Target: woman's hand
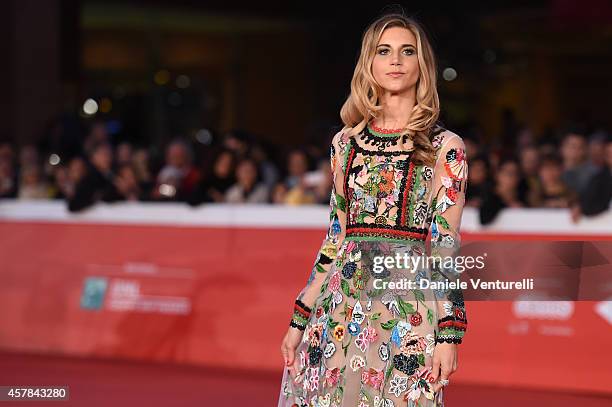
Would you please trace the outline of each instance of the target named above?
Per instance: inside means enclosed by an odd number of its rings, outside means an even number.
[[[281,346],[281,352],[283,356],[285,364],[289,372],[295,381],[298,373],[300,369],[299,366],[299,362],[296,357],[295,353],[297,348],[303,337],[303,331],[293,327],[289,327],[288,331],[283,339]]]
[[[458,344],[449,343],[443,342],[445,343],[438,343],[434,348],[434,353],[432,361],[432,375],[434,379],[433,390],[434,392],[438,392],[442,386],[438,381],[438,379],[444,379],[448,380],[450,375],[452,375],[457,369],[457,348]]]

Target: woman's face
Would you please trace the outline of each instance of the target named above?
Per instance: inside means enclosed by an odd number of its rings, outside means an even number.
[[[508,190],[516,188],[520,180],[520,170],[518,164],[514,162],[510,161],[503,164],[499,169],[497,176],[497,181],[500,188],[504,190]]]
[[[408,29],[400,27],[392,27],[384,30],[377,46],[372,66],[372,72],[377,83],[385,90],[392,93],[403,93],[415,87],[420,74],[417,53],[417,43],[414,34]]]
[[[555,183],[559,181],[562,173],[562,169],[560,165],[557,165],[553,163],[548,163],[541,166],[539,172],[540,177],[543,183],[547,184],[551,184]]]
[[[228,153],[224,152],[218,157],[215,163],[214,171],[217,176],[221,178],[225,178],[229,176],[231,172],[232,166],[232,156]]]
[[[486,166],[484,162],[480,160],[474,160],[470,165],[468,176],[469,178],[469,183],[473,185],[480,185],[485,182],[487,175],[487,171]]]

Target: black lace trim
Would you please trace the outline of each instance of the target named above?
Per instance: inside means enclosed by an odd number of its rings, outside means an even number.
[[[460,338],[445,338],[439,337],[435,339],[436,344],[437,343],[445,343],[443,342],[449,343],[460,344],[462,343],[462,339]]]
[[[408,151],[381,151],[369,150],[365,149],[359,145],[357,141],[353,138],[351,138],[351,142],[356,150],[363,154],[376,155],[393,156],[408,155],[412,155],[413,151],[414,150]]]
[[[406,219],[409,215],[409,208],[408,204],[403,204],[407,194],[409,194],[414,184],[414,180],[416,175],[416,169],[413,163],[407,160],[403,164],[402,169],[404,170],[405,174],[400,182],[399,192],[398,197],[399,207],[399,212],[398,216],[396,220],[396,225],[400,227],[407,224],[411,220],[409,218],[406,222]],[[411,167],[412,163],[412,172],[410,171]]]

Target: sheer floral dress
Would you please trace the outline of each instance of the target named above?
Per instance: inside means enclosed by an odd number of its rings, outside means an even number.
[[[436,340],[460,343],[467,324],[461,290],[438,288],[423,289],[419,280],[440,281],[451,278],[453,267],[442,263],[420,267],[397,263],[388,267],[380,267],[380,256],[400,258],[436,255],[441,258],[444,251],[458,248],[460,241],[459,229],[465,198],[467,168],[464,143],[460,136],[437,125],[431,131],[430,138],[435,150],[435,166],[417,165],[411,159],[413,152],[402,149],[401,136],[378,133],[368,126],[357,135],[349,135],[349,129],[338,132],[332,140],[330,159],[334,183],[330,199],[330,224],[306,285],[297,298],[313,309],[296,352],[301,370],[295,380],[284,367],[278,406],[297,406],[340,407],[443,406],[443,391],[434,392],[431,381],[431,361]],[[385,282],[413,281],[412,286],[399,284],[380,287]],[[431,252],[427,253],[426,241],[430,231]]]

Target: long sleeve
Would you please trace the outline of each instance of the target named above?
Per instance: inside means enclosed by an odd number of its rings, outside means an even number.
[[[460,227],[463,210],[465,203],[465,194],[467,183],[468,168],[463,139],[455,134],[451,134],[444,138],[436,161],[433,184],[431,236],[431,256],[442,261],[433,268],[432,279],[451,282],[459,279],[462,270],[455,260],[461,245]],[[438,313],[438,336],[439,342],[461,343],[462,338],[467,327],[466,311],[461,289],[436,290]]]
[[[304,304],[310,307],[314,305],[316,298],[320,294],[323,283],[333,263],[336,259],[337,252],[344,238],[346,231],[346,202],[343,189],[344,171],[344,154],[346,147],[346,135],[341,130],[333,137],[330,149],[330,161],[332,177],[333,180],[330,197],[330,201],[329,223],[326,234],[319,250],[306,285],[297,296]]]

